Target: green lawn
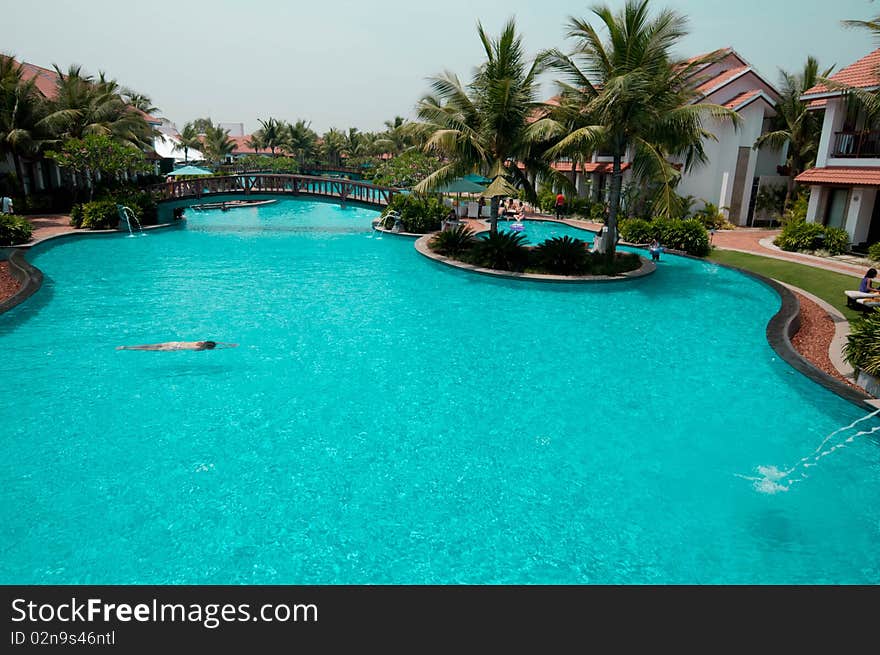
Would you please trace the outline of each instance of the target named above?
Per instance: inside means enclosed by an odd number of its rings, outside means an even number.
[[[850,321],[862,314],[847,307],[844,290],[858,289],[859,279],[854,277],[801,264],[733,251],[722,250],[715,248],[709,257],[710,260],[742,268],[800,288],[824,300],[836,308]]]

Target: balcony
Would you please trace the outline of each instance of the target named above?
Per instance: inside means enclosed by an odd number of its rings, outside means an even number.
[[[832,157],[839,158],[880,158],[880,131],[876,130],[868,131],[844,131],[835,133]]]

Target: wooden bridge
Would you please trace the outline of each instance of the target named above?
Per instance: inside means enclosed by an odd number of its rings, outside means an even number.
[[[197,199],[225,194],[247,195],[254,194],[280,194],[296,196],[310,196],[336,198],[343,202],[348,201],[358,202],[378,207],[386,207],[399,189],[376,186],[365,182],[342,179],[299,175],[255,173],[251,174],[229,175],[174,180],[150,188],[157,201]]]

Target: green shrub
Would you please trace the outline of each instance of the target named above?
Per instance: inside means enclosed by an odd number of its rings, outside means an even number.
[[[545,186],[540,189],[537,194],[539,208],[544,212],[551,213],[555,210],[555,203],[556,193],[550,186]]]
[[[601,203],[593,203],[590,208],[589,217],[591,221],[598,223],[604,223],[606,218],[606,213],[604,205]]]
[[[445,206],[436,198],[413,195],[396,194],[386,209],[382,219],[383,225],[387,227],[388,212],[394,210],[399,213],[404,231],[421,234],[435,231],[440,229],[441,221],[449,213],[449,208]]]
[[[529,249],[524,245],[525,239],[524,235],[512,232],[498,232],[476,240],[470,252],[469,262],[477,266],[494,269],[512,271],[522,271],[528,262],[529,256]]]
[[[109,200],[97,200],[83,204],[82,209],[83,215],[81,225],[82,228],[91,229],[109,229],[116,228],[120,220],[115,201]]]
[[[154,198],[149,192],[132,189],[122,189],[101,198],[101,200],[108,200],[128,207],[134,212],[138,222],[142,225],[153,225],[157,223],[158,219],[157,205]]]
[[[805,193],[800,193],[793,201],[783,215],[782,222],[784,226],[790,223],[804,222],[807,216],[809,200],[809,194]]]
[[[621,239],[627,242],[637,244],[646,244],[651,242],[654,237],[654,231],[651,222],[643,219],[635,218],[622,220],[619,224],[619,231]]]
[[[846,253],[849,248],[850,239],[848,234],[844,229],[835,227],[825,227],[824,236],[823,248],[828,251],[831,255],[837,255]]]
[[[0,214],[0,246],[11,246],[26,243],[31,239],[32,233],[32,225],[25,217],[11,214]]]
[[[587,267],[588,256],[587,245],[584,241],[567,236],[547,239],[533,249],[532,254],[535,264],[548,273],[564,275],[580,274],[584,273]]]
[[[475,244],[474,232],[464,225],[460,225],[452,230],[446,230],[439,232],[433,237],[429,243],[430,248],[436,252],[445,255],[455,257],[459,256],[463,253],[470,250]]]
[[[590,217],[593,202],[587,197],[575,196],[577,197],[567,198],[566,201],[565,211],[566,215],[574,215]]]
[[[868,252],[869,258],[874,261],[880,262],[880,242],[873,244],[869,247]]]
[[[871,375],[880,376],[880,312],[875,311],[851,322],[849,335],[843,349],[843,353],[846,360],[850,365]]]
[[[699,219],[673,219],[657,217],[651,221],[640,219],[626,219],[620,222],[620,235],[623,240],[631,243],[644,244],[656,239],[666,248],[685,251],[689,254],[697,256],[705,256],[710,252],[709,237],[706,228]]]
[[[709,202],[705,202],[704,207],[700,210],[694,213],[694,218],[700,220],[707,229],[724,229],[731,226],[726,217],[718,206]]]
[[[83,206],[80,202],[72,206],[70,212],[70,225],[76,228],[82,228],[83,212]]]
[[[815,223],[810,223],[800,220],[791,220],[785,224],[781,233],[775,240],[775,244],[782,249],[787,251],[810,250],[815,250],[822,247],[825,233],[825,229],[822,225]]]
[[[607,257],[603,254],[597,253],[589,253],[586,273],[593,275],[616,275],[625,272],[637,269],[641,266],[641,261],[638,255],[634,253],[622,252],[616,252],[613,260],[609,261]]]

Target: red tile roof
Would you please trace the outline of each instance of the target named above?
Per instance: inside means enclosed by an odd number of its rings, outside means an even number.
[[[758,89],[745,91],[735,96],[723,105],[725,107],[733,110],[737,110],[747,105],[761,95],[762,91]]]
[[[27,62],[16,62],[20,64],[22,71],[22,77],[27,81],[34,79],[37,89],[41,92],[44,97],[52,99],[57,95],[57,84],[59,77],[55,70],[48,69],[31,64]]]
[[[826,167],[809,169],[796,177],[797,182],[808,185],[834,185],[857,186],[880,186],[880,167]]]
[[[880,85],[880,49],[877,49],[856,62],[833,75],[828,79],[842,85],[859,88],[870,88]],[[843,93],[820,83],[805,92],[803,98],[814,95],[833,93]]]
[[[611,174],[613,171],[613,164],[610,162],[598,162],[596,163],[588,162],[578,166],[578,171],[586,173],[598,173]],[[574,166],[573,162],[555,162],[550,166],[560,172],[571,172]],[[627,170],[630,166],[630,162],[624,162],[621,166],[622,171]]]
[[[808,103],[808,110],[824,109],[827,105],[828,99],[826,98],[819,99],[813,100]]]
[[[750,66],[742,66],[727,70],[714,77],[707,80],[699,85],[696,90],[703,95],[707,95],[711,92],[723,86],[730,81],[742,74],[750,70]]]

